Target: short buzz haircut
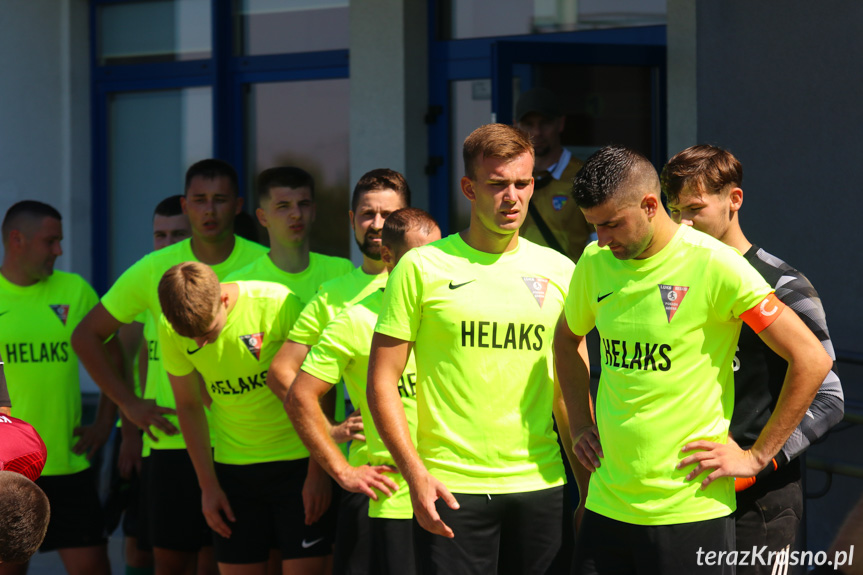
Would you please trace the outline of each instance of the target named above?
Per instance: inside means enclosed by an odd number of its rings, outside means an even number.
[[[39,549],[45,537],[50,517],[50,508],[48,498],[39,486],[23,475],[10,471],[0,471],[0,563],[25,563]]]
[[[743,170],[741,163],[728,151],[712,145],[696,145],[683,150],[671,158],[663,169],[660,179],[662,190],[670,201],[676,202],[683,188],[689,185],[700,194],[716,195],[727,192],[730,188],[742,186]]]
[[[637,151],[621,146],[606,146],[591,155],[573,180],[572,195],[578,207],[588,209],[601,205],[610,200],[625,201],[624,192],[625,184],[637,178],[639,184],[654,190],[659,194],[659,184],[655,169],[648,159]]]
[[[162,311],[168,321],[178,334],[186,338],[200,337],[208,332],[213,321],[221,293],[220,282],[214,271],[208,266],[199,262],[186,262],[176,265],[167,270],[159,282],[158,293]]]
[[[2,223],[2,240],[4,244],[8,242],[10,233],[14,229],[19,229],[25,220],[44,219],[46,216],[62,222],[62,216],[55,208],[45,203],[33,200],[24,200],[16,203],[9,208],[6,213]]]
[[[228,163],[224,161],[216,159],[206,159],[197,162],[188,168],[185,178],[185,191],[187,194],[192,181],[196,176],[208,180],[214,180],[222,178],[228,179],[235,195],[238,195],[239,185],[236,170]]]
[[[463,158],[465,175],[472,180],[475,176],[477,164],[484,158],[491,157],[498,158],[508,161],[528,152],[534,158],[534,148],[527,134],[513,126],[501,124],[486,124],[473,131],[465,140],[463,146]]]
[[[393,250],[402,246],[406,233],[412,230],[418,230],[425,235],[432,233],[435,229],[439,229],[439,225],[429,213],[419,208],[409,207],[394,211],[385,219],[381,234],[382,244]]]
[[[314,198],[314,179],[309,173],[298,167],[291,167],[287,166],[270,168],[263,171],[258,175],[256,187],[258,202],[265,198],[270,198],[270,189],[279,187],[296,189],[305,188],[310,189],[311,197]]]
[[[407,182],[403,175],[396,171],[385,168],[378,168],[370,171],[364,174],[358,181],[353,191],[351,205],[351,210],[355,213],[363,195],[369,192],[383,190],[392,190],[402,198],[405,207],[409,206],[411,202],[411,192]]]
[[[159,202],[154,211],[154,216],[173,217],[183,214],[181,201],[182,195],[174,195],[166,198]]]

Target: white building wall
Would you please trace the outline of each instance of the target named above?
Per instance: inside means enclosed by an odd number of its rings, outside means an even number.
[[[15,202],[26,199],[35,199],[54,205],[64,217],[64,255],[57,262],[58,269],[73,271],[90,277],[90,123],[89,116],[88,7],[86,0],[29,0],[25,2],[0,2],[0,52],[3,56],[0,66],[0,212],[4,213]]]

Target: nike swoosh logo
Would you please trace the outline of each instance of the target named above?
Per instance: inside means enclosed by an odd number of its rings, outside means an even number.
[[[324,540],[323,536],[310,542],[308,542],[304,539],[301,544],[302,548],[306,549],[311,547]]]
[[[198,349],[191,350],[187,350],[187,354],[190,355],[192,355],[203,349],[204,348],[196,348]]]
[[[597,303],[601,302],[601,301],[614,293],[613,291],[601,296],[598,296],[597,301]]]
[[[452,280],[449,285],[449,289],[454,290],[476,281],[475,279],[459,284],[454,284]]]

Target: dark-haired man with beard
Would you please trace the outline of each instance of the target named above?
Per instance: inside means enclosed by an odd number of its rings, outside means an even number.
[[[268,386],[284,399],[311,347],[316,344],[326,325],[342,310],[362,300],[373,292],[385,286],[388,278],[386,267],[381,258],[381,233],[385,219],[390,213],[410,205],[410,190],[403,176],[391,169],[375,169],[362,176],[355,187],[349,216],[357,244],[363,256],[362,265],[350,273],[324,283],[314,297],[306,306],[291,331],[288,339],[273,359],[267,381]],[[341,499],[337,528],[334,573],[360,573],[353,566],[368,564],[369,531],[368,522],[368,497],[362,494],[344,492]],[[369,463],[364,438],[361,434],[362,427],[359,423],[350,437],[333,437],[337,441],[353,440],[348,462],[355,467]]]

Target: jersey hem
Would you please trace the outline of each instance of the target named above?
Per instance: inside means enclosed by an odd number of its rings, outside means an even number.
[[[614,520],[631,524],[649,526],[672,525],[700,522],[728,516],[736,510],[736,499],[732,504],[718,508],[708,510],[698,514],[688,513],[670,513],[647,517],[627,514],[598,506],[589,502],[585,505],[586,509]]]
[[[479,484],[475,482],[471,484],[465,484],[459,481],[460,478],[447,478],[447,474],[438,472],[429,468],[430,473],[444,484],[451,493],[478,494],[490,494],[503,495],[508,494],[533,492],[561,486],[566,484],[566,480],[565,476],[555,481],[547,482],[527,481],[507,483]]]

